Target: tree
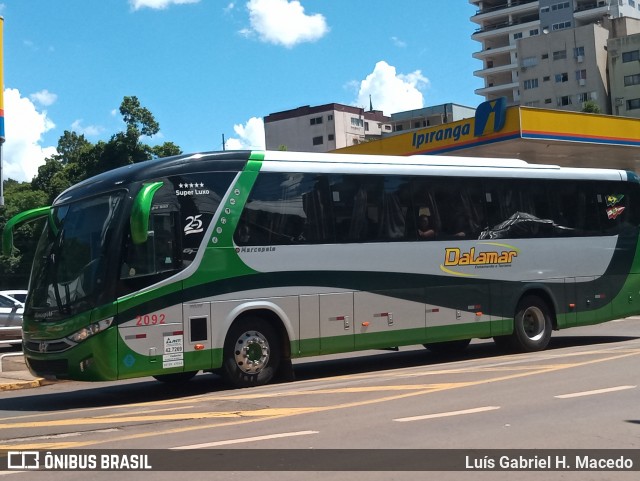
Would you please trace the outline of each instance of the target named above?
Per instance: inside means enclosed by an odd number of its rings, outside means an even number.
[[[9,257],[0,254],[0,287],[5,289],[26,288],[40,230],[42,229],[42,222],[34,222],[21,225],[14,233],[14,243],[18,251],[16,255]],[[21,183],[10,179],[4,183],[4,188],[6,203],[5,209],[0,209],[0,226],[4,226],[11,217],[23,211],[47,205],[47,194],[41,191],[33,190],[31,184],[26,182]]]
[[[587,100],[583,105],[583,107],[582,112],[600,114],[601,110],[598,104],[592,100]]]
[[[65,131],[58,141],[57,153],[46,159],[45,164],[38,168],[38,174],[31,183],[21,183],[11,180],[5,182],[6,209],[0,209],[0,230],[15,215],[28,209],[50,205],[58,195],[71,186],[89,177],[122,165],[127,165],[156,157],[161,157],[181,154],[181,150],[176,144],[169,142],[152,147],[141,142],[141,137],[151,137],[159,132],[160,127],[150,111],[141,105],[136,96],[124,97],[120,107],[120,112],[126,125],[126,130],[113,135],[109,141],[100,141],[94,144],[87,140],[84,135],[71,131]],[[42,223],[41,221],[23,225],[16,229],[14,242],[18,250],[17,255],[13,257],[0,256],[0,287],[18,288],[27,286],[30,268]]]

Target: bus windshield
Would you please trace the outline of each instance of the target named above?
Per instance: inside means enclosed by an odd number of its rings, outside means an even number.
[[[27,311],[35,319],[60,320],[95,307],[100,301],[101,294],[105,292],[105,272],[109,262],[107,258],[109,242],[118,221],[125,192],[119,191],[66,204],[52,207],[38,245],[35,256],[34,268],[31,278],[31,293],[28,299]]]

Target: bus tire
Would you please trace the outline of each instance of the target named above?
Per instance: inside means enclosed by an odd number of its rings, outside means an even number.
[[[471,341],[471,339],[461,339],[463,340],[458,340],[424,344],[423,346],[433,353],[440,355],[448,355],[459,354],[467,348]]]
[[[522,298],[518,305],[514,319],[514,327],[512,335],[510,337],[510,344],[513,349],[519,352],[532,352],[545,350],[550,340],[552,329],[551,312],[546,302],[534,295],[530,295]]]
[[[164,383],[177,384],[187,382],[191,380],[199,371],[189,371],[187,372],[182,372],[167,374],[155,375],[154,378],[159,381]]]
[[[227,335],[224,346],[224,355],[222,373],[225,380],[234,386],[240,388],[263,385],[271,381],[274,377],[280,364],[281,352],[280,341],[276,331],[272,325],[258,317],[247,317],[237,320],[231,327]]]

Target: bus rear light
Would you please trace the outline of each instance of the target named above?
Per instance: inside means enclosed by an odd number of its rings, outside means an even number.
[[[194,347],[194,348],[196,351],[203,350],[205,349],[205,345],[203,344],[196,344]]]
[[[570,303],[569,306],[569,308],[573,310],[574,308],[575,310],[576,304],[574,303]]]

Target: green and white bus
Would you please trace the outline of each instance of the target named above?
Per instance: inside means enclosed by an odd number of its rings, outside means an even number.
[[[38,376],[93,381],[153,376],[162,381],[187,380],[201,370],[219,372],[235,387],[267,384],[282,369],[290,369],[292,359],[306,356],[422,344],[434,350],[461,349],[473,338],[489,338],[520,351],[545,350],[553,330],[592,324],[640,313],[640,256],[638,251],[640,184],[636,174],[619,170],[565,168],[513,160],[426,156],[404,157],[278,152],[227,151],[156,159],[107,172],[77,184],[60,195],[51,206],[26,212],[7,222],[2,240],[6,251],[12,251],[12,229],[21,222],[45,216],[46,220],[34,260],[24,318],[23,347],[29,369]]]

